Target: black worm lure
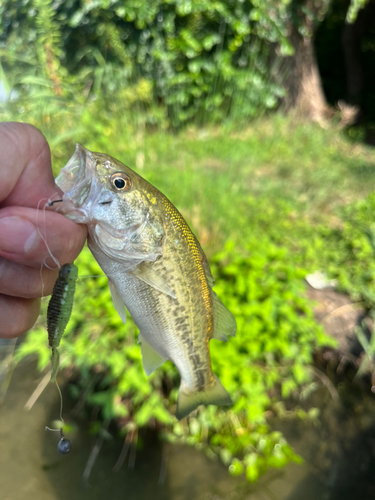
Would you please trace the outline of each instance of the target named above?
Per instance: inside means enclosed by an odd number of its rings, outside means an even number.
[[[55,382],[59,391],[61,404],[60,411],[60,418],[63,422],[62,415],[62,397],[60,389],[57,383],[56,378],[59,366],[59,356],[58,347],[71,315],[76,284],[78,276],[78,268],[73,264],[65,264],[60,268],[59,275],[55,283],[52,295],[47,310],[47,327],[49,344],[52,349],[51,361],[52,363],[51,378],[51,382]],[[71,445],[70,439],[64,438],[63,429],[51,429],[47,426],[45,430],[60,431],[60,440],[57,447],[58,451],[62,454],[70,453]]]
[[[78,268],[73,264],[65,264],[60,269],[47,310],[47,327],[49,344],[52,349],[52,354],[51,358],[52,364],[51,381],[55,382],[59,365],[59,353],[57,348],[67,325],[69,321],[72,310],[76,283],[78,276]]]

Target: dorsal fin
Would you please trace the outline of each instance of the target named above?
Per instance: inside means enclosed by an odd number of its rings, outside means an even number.
[[[208,262],[207,258],[197,238],[194,236],[196,244],[201,256],[202,267],[205,273],[208,284],[211,289],[211,295],[213,306],[214,325],[213,332],[213,338],[223,341],[227,341],[229,336],[235,336],[236,332],[236,320],[232,314],[219,299],[216,294],[212,289],[214,281]]]

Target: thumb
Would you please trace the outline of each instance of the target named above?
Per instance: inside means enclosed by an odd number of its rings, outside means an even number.
[[[82,249],[87,235],[87,230],[85,225],[75,223],[58,213],[51,211],[44,211],[23,207],[6,207],[0,211],[0,256],[15,262],[19,262],[32,267],[39,267],[45,259],[50,267],[57,267],[56,259],[60,265],[74,260]]]

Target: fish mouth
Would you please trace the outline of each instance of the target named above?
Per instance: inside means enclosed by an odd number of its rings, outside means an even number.
[[[55,181],[59,188],[67,195],[76,195],[86,183],[91,180],[90,172],[88,167],[90,163],[94,163],[94,169],[95,167],[95,160],[93,154],[88,150],[79,144],[76,144],[75,152],[68,162],[61,170]]]
[[[89,208],[92,204],[92,195],[93,187],[95,187],[94,191],[99,192],[100,188],[95,181],[95,174],[96,160],[94,154],[80,144],[76,144],[75,152],[66,165],[61,170],[55,181],[58,187],[64,192],[63,199],[63,203],[59,211],[75,222],[80,223],[89,223]]]
[[[77,143],[75,152],[66,165],[61,170],[55,181],[58,186],[64,193],[62,198],[63,202],[59,207],[59,212],[75,222],[85,224],[89,226],[89,232],[95,238],[103,239],[110,243],[115,248],[121,248],[130,237],[136,237],[139,232],[144,229],[144,225],[148,219],[148,214],[145,221],[141,221],[132,228],[124,227],[115,227],[115,225],[109,223],[104,219],[100,210],[98,210],[98,206],[112,203],[114,200],[113,195],[106,190],[104,185],[99,180],[96,175],[97,159],[96,155],[81,145]]]
[[[126,236],[127,230],[122,228],[116,228],[102,220],[100,220],[94,215],[95,209],[98,205],[104,203],[100,201],[103,188],[103,184],[97,179],[95,173],[97,162],[96,155],[81,145],[77,143],[75,152],[68,162],[66,166],[62,168],[56,179],[56,183],[60,189],[64,192],[63,198],[63,202],[59,207],[59,212],[63,214],[70,219],[77,223],[83,223],[92,226],[100,225],[100,231],[113,241],[122,239]],[[113,199],[107,199],[109,195],[106,195],[106,199],[104,204],[112,203]]]

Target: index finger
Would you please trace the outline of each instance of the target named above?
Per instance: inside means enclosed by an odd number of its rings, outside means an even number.
[[[62,193],[56,187],[52,173],[50,149],[44,136],[39,130],[31,125],[13,122],[2,122],[0,126],[0,150],[2,154],[0,161],[0,174],[2,181],[0,185],[0,207],[13,206],[36,207],[41,198],[50,198],[55,192]]]

